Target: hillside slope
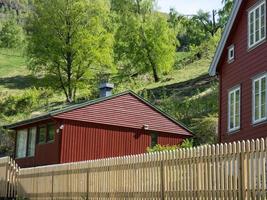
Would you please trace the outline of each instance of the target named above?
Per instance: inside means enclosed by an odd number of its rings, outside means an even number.
[[[178,120],[182,122],[194,131],[197,143],[210,143],[214,142],[214,135],[217,125],[218,101],[217,102],[218,95],[217,80],[208,76],[208,68],[211,60],[210,56],[206,56],[201,59],[188,64],[178,69],[175,69],[168,75],[163,76],[160,82],[156,83],[146,80],[141,77],[136,79],[134,83],[129,83],[125,82],[117,85],[115,92],[121,92],[128,89],[131,89],[172,115]],[[44,89],[45,85],[43,80],[32,75],[26,66],[25,58],[17,52],[12,51],[0,50],[0,109],[4,118],[0,116],[0,124],[13,122],[41,114],[49,110],[57,109],[66,106],[63,95]],[[210,141],[202,140],[202,134],[209,134]],[[203,127],[199,126],[204,123]],[[38,89],[42,89],[40,93]]]

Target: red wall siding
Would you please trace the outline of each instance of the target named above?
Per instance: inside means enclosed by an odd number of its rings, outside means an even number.
[[[16,159],[16,161],[20,167],[24,168],[25,167],[29,167],[40,166],[44,165],[55,164],[59,163],[59,157],[60,151],[59,153],[60,147],[60,139],[61,139],[59,134],[55,133],[55,138],[54,142],[45,144],[36,144],[35,152],[35,156],[33,157],[28,157],[24,158]],[[39,125],[45,124],[52,121],[44,121],[42,122],[33,124],[26,126],[21,127],[18,129],[24,129],[32,127],[36,127]],[[58,125],[55,121],[57,129]]]
[[[130,94],[127,94],[120,96],[91,105],[57,115],[56,118],[74,120],[94,123],[110,125],[131,128],[139,129],[143,129],[144,124],[149,125],[149,129],[162,132],[173,133],[191,136],[191,133],[171,120],[164,116],[160,113],[146,104],[136,97]]]
[[[91,123],[85,123],[74,121],[64,120],[64,128],[62,132],[62,139],[61,154],[60,163],[72,162],[86,160],[99,159],[103,158],[120,156],[144,153],[149,145],[150,146],[151,139],[150,135],[148,131],[110,126],[93,124]],[[159,133],[158,143],[165,145],[170,144],[172,145],[180,143],[182,140],[181,136],[172,134]]]
[[[243,2],[235,23],[234,27],[230,35],[219,65],[220,83],[220,95],[221,93],[220,102],[220,134],[221,142],[225,142],[262,137],[267,137],[267,124],[252,125],[252,82],[251,78],[263,72],[267,71],[267,42],[264,43],[252,50],[247,51],[248,41],[247,37],[248,33],[247,20],[247,10],[257,2],[257,0],[250,0],[244,1]],[[241,130],[233,134],[228,134],[228,90],[239,84],[241,85]],[[227,47],[232,44],[235,44],[235,61],[229,65],[227,62]]]

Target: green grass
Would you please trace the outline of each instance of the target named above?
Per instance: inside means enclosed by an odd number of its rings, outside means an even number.
[[[34,77],[32,77],[29,70],[27,69],[26,64],[26,60],[23,56],[21,52],[18,50],[14,50],[0,49],[0,92],[3,93],[14,94],[22,92],[24,89],[30,87],[30,86],[34,81]]]
[[[1,78],[5,77],[9,77],[19,75],[27,75],[30,73],[29,70],[27,70],[25,58],[23,56],[18,50],[14,50],[0,49],[0,76]]]
[[[180,69],[174,70],[170,73],[170,75],[163,77],[161,82],[155,83],[150,83],[144,86],[139,90],[147,89],[151,89],[168,85],[185,81],[196,78],[200,76],[208,73],[208,70],[210,63],[211,60],[208,58],[204,58],[200,60],[199,60],[188,65]]]

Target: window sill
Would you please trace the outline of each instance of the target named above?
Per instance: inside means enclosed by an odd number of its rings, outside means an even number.
[[[228,132],[228,135],[234,135],[238,133],[238,131],[239,133],[241,129],[239,127],[238,129],[232,130],[228,130],[227,134]]]
[[[246,51],[251,52],[252,51],[261,45],[266,42],[266,38],[264,39],[258,43],[257,43],[254,45],[250,47],[248,45],[248,50]]]
[[[254,127],[256,127],[262,125],[266,125],[267,123],[267,119],[265,119],[257,122],[253,122],[252,125]]]
[[[230,59],[232,60],[227,60],[227,63],[230,64],[234,63],[235,59]]]

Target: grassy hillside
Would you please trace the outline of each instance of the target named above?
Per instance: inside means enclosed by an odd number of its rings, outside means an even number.
[[[26,66],[25,58],[23,56],[18,50],[14,50],[0,49],[0,90],[2,93],[6,93],[13,94],[19,92],[24,89],[31,86],[30,85],[34,82],[34,77],[30,75],[30,73]]]

